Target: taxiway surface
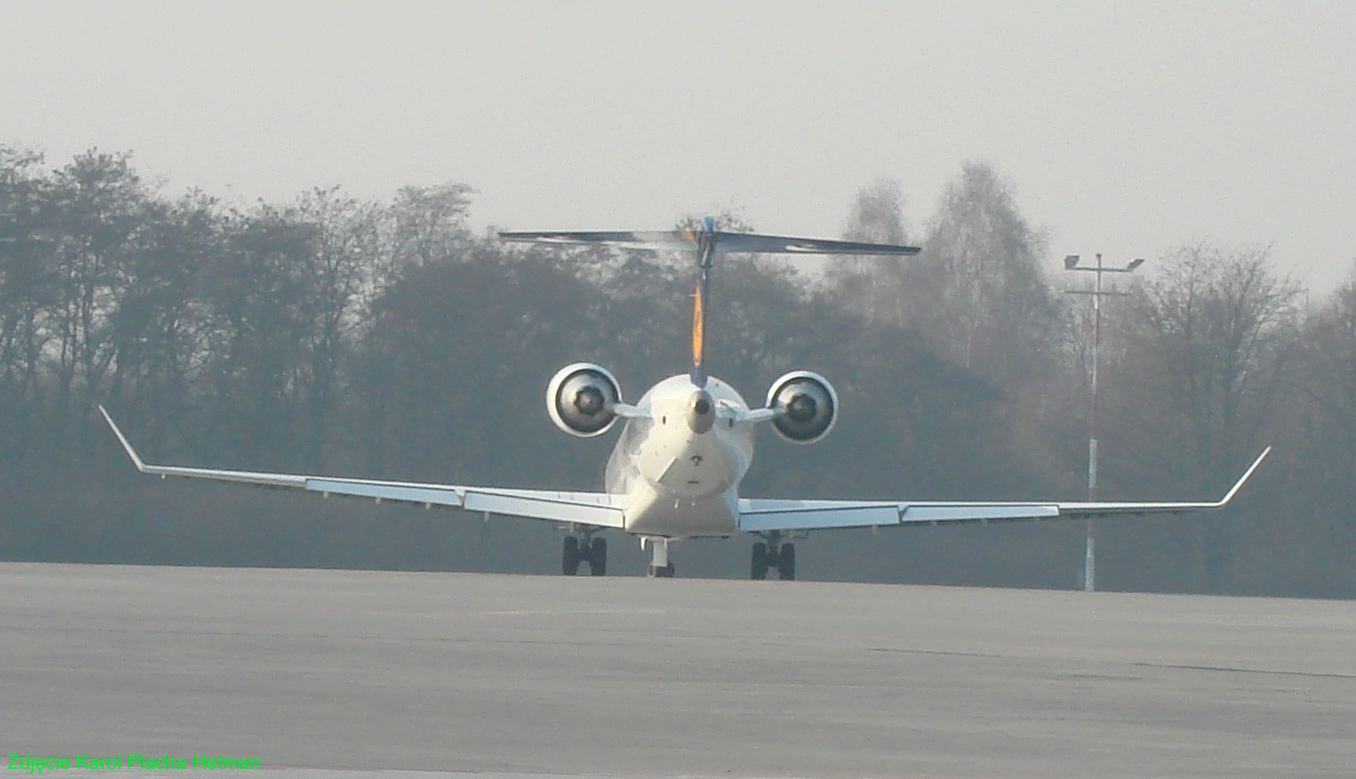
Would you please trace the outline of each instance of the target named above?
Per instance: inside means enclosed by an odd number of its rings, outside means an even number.
[[[1228,777],[1351,776],[1356,765],[1356,603],[1342,602],[812,583],[291,570],[0,564],[0,744],[6,754],[225,756],[279,769],[374,770],[664,776]]]

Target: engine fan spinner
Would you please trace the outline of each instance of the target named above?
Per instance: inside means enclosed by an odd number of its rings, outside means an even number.
[[[615,404],[622,402],[620,386],[614,376],[603,367],[590,363],[576,363],[564,367],[553,376],[548,385],[546,399],[547,409],[552,420],[561,430],[578,437],[594,437],[607,432],[616,421]]]
[[[834,389],[827,379],[811,371],[795,371],[778,378],[770,387],[765,406],[781,411],[771,423],[779,436],[794,443],[807,444],[819,441],[831,431],[836,421],[839,400]]]

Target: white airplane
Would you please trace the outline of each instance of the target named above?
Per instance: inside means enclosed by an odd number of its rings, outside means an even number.
[[[138,470],[153,475],[204,479],[390,502],[548,520],[567,530],[562,553],[562,573],[573,576],[584,562],[595,576],[606,572],[607,543],[600,530],[616,529],[638,537],[652,552],[648,575],[673,577],[675,569],[668,548],[678,540],[749,533],[762,539],[752,545],[751,578],[764,579],[772,569],[783,579],[795,579],[795,547],[787,540],[817,529],[1047,519],[1186,512],[1224,507],[1270,452],[1268,446],[1219,502],[1028,502],[811,500],[742,498],[739,486],[753,459],[755,425],[768,421],[779,436],[803,445],[819,441],[832,430],[841,405],[830,381],[810,371],[791,371],[772,383],[763,406],[754,410],[733,387],[705,372],[704,355],[709,271],[718,253],[913,255],[920,251],[913,247],[721,232],[708,216],[697,230],[661,232],[503,232],[504,241],[694,251],[697,261],[690,371],[659,381],[634,404],[625,404],[618,380],[596,363],[575,363],[560,369],[547,384],[546,403],[551,420],[566,433],[581,437],[601,436],[621,418],[626,421],[605,469],[605,492],[561,492],[249,472],[145,464],[102,405],[100,410]]]

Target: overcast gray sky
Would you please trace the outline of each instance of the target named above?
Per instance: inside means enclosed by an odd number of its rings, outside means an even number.
[[[736,203],[760,230],[804,235],[837,236],[856,188],[884,176],[900,181],[916,234],[966,160],[988,161],[1013,184],[1025,216],[1049,235],[1052,268],[1065,253],[1102,253],[1117,262],[1206,238],[1231,246],[1271,244],[1277,266],[1322,291],[1346,276],[1356,255],[1356,2],[770,2],[279,2],[75,2],[8,0],[0,10],[0,141],[41,149],[58,165],[83,149],[132,150],[138,168],[176,192],[193,186],[240,202],[287,199],[311,186],[339,184],[358,196],[386,197],[401,185],[461,181],[479,189],[472,221],[517,229],[664,228],[678,216]]]

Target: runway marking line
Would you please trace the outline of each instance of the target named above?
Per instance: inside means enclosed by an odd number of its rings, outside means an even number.
[[[1133,665],[1144,667],[1184,670],[1226,672],[1271,675],[1281,675],[1356,680],[1356,675],[1348,674],[1298,671],[1290,670],[1274,670],[1231,667],[1172,664],[1138,662]]]
[[[479,616],[526,616],[559,615],[608,614],[658,615],[668,613],[662,609],[563,609],[559,610],[510,610],[474,612]]]

